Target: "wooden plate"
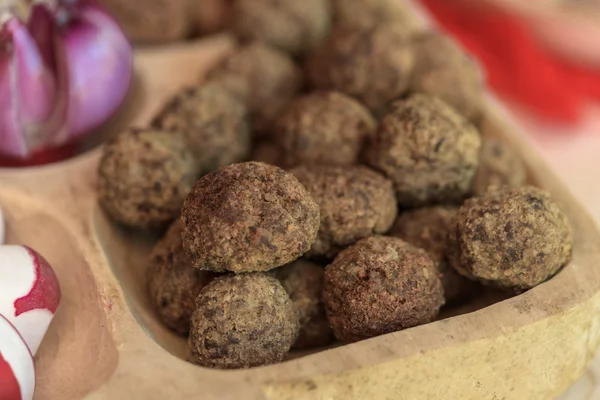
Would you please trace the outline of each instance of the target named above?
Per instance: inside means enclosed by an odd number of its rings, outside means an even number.
[[[147,302],[142,274],[152,237],[138,236],[111,223],[98,208],[94,187],[99,148],[66,162],[39,168],[0,171],[0,202],[7,214],[9,243],[27,243],[45,255],[55,268],[64,293],[63,302],[35,361],[38,375],[36,399],[198,399],[213,400],[330,399],[553,399],[579,377],[600,343],[600,237],[592,221],[516,131],[490,105],[483,126],[484,134],[499,136],[517,150],[527,164],[532,182],[549,190],[564,207],[572,222],[576,238],[573,261],[555,278],[526,293],[469,313],[349,345],[339,346],[309,354],[298,354],[282,364],[239,371],[220,371],[197,367],[185,361],[187,355],[185,340],[170,333],[158,323]],[[209,40],[140,51],[137,55],[137,82],[126,108],[103,130],[106,135],[128,126],[146,124],[154,113],[177,89],[197,81],[200,75],[234,47],[232,38],[220,35]]]

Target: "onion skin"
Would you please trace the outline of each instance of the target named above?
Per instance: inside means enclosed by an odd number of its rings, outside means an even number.
[[[2,23],[0,37],[0,154],[21,158],[44,146],[48,138],[44,128],[46,123],[52,114],[54,101],[56,94],[56,87],[53,74],[44,61],[38,47],[22,22],[16,16],[7,16]]]
[[[127,95],[132,79],[133,61],[132,48],[118,24],[109,14],[99,7],[90,3],[81,2],[73,5],[71,19],[59,28],[59,42],[62,46],[69,85],[68,125],[69,140],[85,134],[98,127],[114,114]]]
[[[6,12],[0,15],[0,102],[0,156],[24,159],[39,151],[71,143],[98,127],[114,114],[126,97],[132,80],[133,60],[132,48],[117,22],[103,9],[91,2],[72,0],[39,0],[32,5],[27,28],[16,16]]]
[[[33,4],[28,24],[28,28],[36,42],[47,67],[52,71],[56,89],[54,100],[54,107],[51,115],[44,127],[45,147],[41,150],[47,150],[69,141],[68,112],[70,84],[63,45],[60,40],[55,11],[51,9],[49,2],[40,1]],[[28,158],[34,155],[29,153]]]

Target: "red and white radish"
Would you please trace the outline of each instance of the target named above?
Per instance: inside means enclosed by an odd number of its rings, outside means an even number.
[[[22,337],[12,324],[4,317],[0,314],[0,399],[5,400],[32,400],[35,386],[35,373],[33,357]]]
[[[6,245],[0,247],[0,314],[13,324],[25,341],[32,354],[35,354],[52,320],[60,302],[61,294],[58,279],[47,261],[33,250],[25,246],[19,246]]]

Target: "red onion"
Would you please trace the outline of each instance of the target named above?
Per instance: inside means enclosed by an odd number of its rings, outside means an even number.
[[[44,134],[44,127],[52,112],[54,99],[56,95],[56,88],[52,73],[44,63],[38,48],[33,39],[21,21],[9,12],[5,12],[2,17],[0,32],[0,153],[16,157],[23,157],[44,145],[47,138]]]
[[[59,7],[57,14],[59,25],[59,38],[58,43],[62,44],[62,49],[69,83],[68,130],[70,138],[84,134],[97,127],[113,114],[125,98],[131,82],[133,58],[130,44],[116,21],[104,10],[93,4],[85,2],[76,2],[71,5],[64,4]]]
[[[33,151],[69,143],[96,128],[108,119],[117,109],[124,100],[131,82],[133,60],[131,47],[119,25],[109,14],[96,5],[86,1],[62,0],[36,1],[31,10],[27,30],[17,18],[12,16],[5,18],[0,39],[0,97],[0,154],[22,157],[30,156]]]

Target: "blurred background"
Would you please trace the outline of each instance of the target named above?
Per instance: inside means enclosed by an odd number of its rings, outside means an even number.
[[[596,219],[600,221],[600,185],[596,185],[596,172],[600,166],[600,50],[600,0],[458,0],[454,1],[436,0],[421,0],[420,3],[436,24],[456,38],[480,63],[486,71],[490,90],[500,100],[523,133],[527,136],[556,172]]]
[[[527,136],[557,173],[600,222],[600,185],[594,184],[600,149],[600,0],[404,0],[421,10],[426,19],[455,38],[480,64],[487,77],[490,93],[501,102],[520,130]],[[227,27],[231,0],[96,0],[116,19],[135,48],[168,46],[182,41],[219,33]],[[103,32],[115,32],[106,21],[98,23],[93,9],[82,11],[74,0],[62,1],[66,12],[53,16],[60,24],[65,14],[73,21],[56,34],[87,40],[87,46],[71,42],[72,58],[71,65],[78,65],[74,81],[93,81],[95,77],[86,71],[104,71],[93,64],[97,58],[110,59],[116,38],[103,40]],[[19,40],[19,26],[8,25],[4,14],[5,29],[1,37],[5,54],[0,61],[10,79],[16,78],[10,64],[22,62],[20,73],[34,75],[39,64],[30,53],[10,50],[19,46],[27,47],[27,43],[14,44]],[[27,156],[25,160],[0,154],[0,166],[24,166],[47,163],[73,155],[80,150],[80,142],[66,141],[68,145]],[[33,121],[18,121],[26,126],[42,119],[43,101],[28,102],[17,94]],[[0,0],[0,9],[21,13],[32,0]],[[114,111],[109,106],[118,104],[123,91],[106,105],[105,115],[90,115],[91,120],[81,122],[89,131],[96,126],[94,118],[101,120]],[[29,28],[38,33],[32,38],[44,42],[44,16],[40,19],[30,19]],[[14,102],[10,93],[4,93],[3,120],[11,120]],[[7,133],[15,126],[2,126],[0,140],[7,141]],[[121,54],[122,70],[127,70],[127,57]],[[31,76],[17,76],[23,83],[31,82]],[[41,94],[30,91],[29,95],[37,100]],[[101,108],[96,105],[84,104],[88,108]],[[122,43],[123,54],[127,53],[126,44]]]
[[[479,62],[487,77],[490,93],[499,100],[521,130],[539,150],[555,171],[587,207],[596,220],[600,221],[600,185],[595,185],[595,173],[600,152],[600,32],[600,0],[404,0],[414,5],[434,24],[451,35]],[[227,26],[231,0],[97,0],[120,24],[126,36],[136,47],[163,46],[201,36],[217,34]],[[78,151],[79,144],[71,144],[36,154],[25,160],[12,159],[0,154],[0,166],[23,166],[47,163],[70,156]],[[113,29],[105,26],[97,27],[76,12],[70,15],[82,19],[70,28],[104,31]],[[0,0],[0,9],[15,9],[32,0]],[[90,45],[87,52],[78,51],[80,59],[99,57],[95,46]],[[11,31],[3,33],[3,42],[10,44]],[[84,79],[87,66],[83,65]],[[68,0],[65,4],[79,2]],[[0,138],[6,140],[3,131]],[[4,107],[7,114],[10,107]]]
[[[497,97],[517,124],[562,179],[588,208],[595,218],[600,222],[600,185],[595,184],[595,170],[599,167],[600,141],[600,0],[406,0],[423,11],[425,18],[454,37],[481,65],[486,74],[490,92]],[[136,43],[155,44],[177,41],[189,36],[214,34],[227,25],[229,0],[139,0],[135,2],[118,0],[99,0],[118,19],[129,38]]]
[[[451,35],[480,63],[486,75],[490,90],[503,104],[521,129],[535,145],[558,174],[584,203],[593,205],[600,196],[600,185],[595,185],[593,173],[597,165],[596,156],[600,150],[600,65],[600,0],[409,0],[423,11],[426,18]],[[162,46],[200,36],[217,34],[227,26],[231,0],[98,0],[119,22],[126,35],[136,47]],[[68,145],[52,152],[43,152],[23,161],[0,156],[0,165],[11,166],[38,164],[69,156],[77,151],[77,146]],[[600,207],[589,209],[599,221]],[[13,0],[0,0],[0,7],[10,3],[24,3]]]

